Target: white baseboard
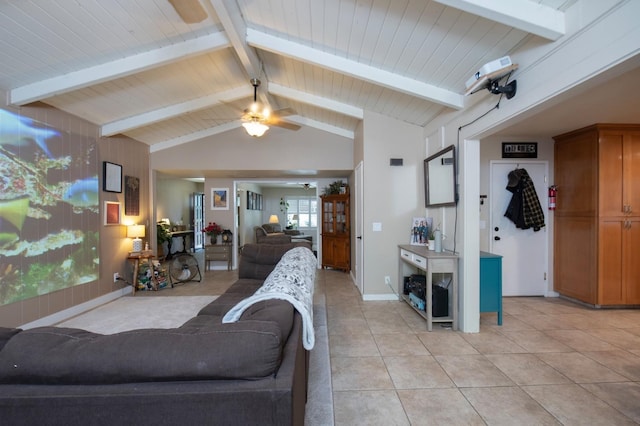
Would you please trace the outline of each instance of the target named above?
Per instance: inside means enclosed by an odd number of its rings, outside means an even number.
[[[132,292],[132,286],[127,286],[123,288],[72,307],[23,325],[18,328],[29,329],[37,327],[54,325],[90,310],[128,294]]]
[[[367,294],[363,295],[363,300],[366,301],[398,301],[399,299],[397,295],[393,293],[389,293],[391,294]]]

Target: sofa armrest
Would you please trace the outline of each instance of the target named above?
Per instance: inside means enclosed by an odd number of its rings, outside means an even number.
[[[286,235],[282,233],[278,233],[276,234],[269,234],[265,236],[256,238],[256,243],[261,244],[286,244],[291,243],[291,235]]]

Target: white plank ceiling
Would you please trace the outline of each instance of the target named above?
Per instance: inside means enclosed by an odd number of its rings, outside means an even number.
[[[564,32],[564,11],[574,0],[240,0],[4,0],[0,2],[0,88],[8,93],[9,103],[18,106],[40,101],[99,125],[104,136],[122,133],[150,145],[151,149],[183,143],[238,127],[242,112],[254,98],[250,78],[260,78],[259,97],[274,109],[289,107],[297,112],[285,120],[351,137],[365,109],[422,126],[446,109],[464,109],[465,80],[485,63],[510,53],[528,37],[538,37],[544,42],[558,39]],[[202,22],[188,23],[176,12],[181,6],[192,12],[204,12]]]

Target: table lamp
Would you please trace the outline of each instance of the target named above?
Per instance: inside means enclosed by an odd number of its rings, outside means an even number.
[[[127,227],[127,238],[133,238],[132,248],[132,252],[142,252],[142,241],[140,237],[145,237],[145,225],[131,225]]]
[[[279,220],[277,215],[273,214],[271,216],[270,214],[269,223],[271,224],[275,224],[279,223]]]

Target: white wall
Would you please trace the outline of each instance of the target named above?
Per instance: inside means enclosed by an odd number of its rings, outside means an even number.
[[[268,177],[270,172],[318,170],[352,170],[353,158],[353,140],[308,127],[303,127],[297,132],[273,127],[261,138],[250,138],[243,129],[236,129],[217,135],[151,153],[151,166],[153,170],[191,170],[202,175],[209,171],[215,171],[217,176],[222,176],[224,171],[229,176],[233,176],[233,171],[242,170],[254,170],[256,178]]]
[[[254,228],[261,225],[263,222],[263,210],[247,210],[247,192],[250,191],[258,194],[262,194],[262,190],[259,184],[255,183],[242,182],[237,184],[236,190],[240,200],[239,219],[239,226],[235,231],[238,235],[237,240],[239,245],[241,246],[247,243],[251,243],[255,242],[255,235]]]
[[[363,296],[364,300],[397,299],[399,250],[397,245],[410,243],[411,218],[424,214],[424,195],[423,174],[424,146],[422,138],[422,128],[378,114],[365,111],[363,130],[364,187],[363,230],[363,265],[364,271]],[[390,158],[403,158],[403,166],[390,166]],[[373,223],[382,223],[382,232],[373,232]],[[391,278],[392,288],[387,285],[384,280],[387,275]]]

